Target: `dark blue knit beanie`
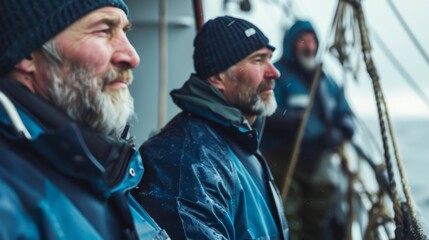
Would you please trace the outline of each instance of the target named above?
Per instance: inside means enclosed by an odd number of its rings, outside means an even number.
[[[206,22],[198,33],[194,41],[194,52],[193,57],[195,70],[198,77],[206,79],[227,69],[252,53],[264,47],[269,47],[273,52],[275,48],[269,44],[269,39],[263,34],[261,30],[251,23],[245,20],[228,16],[222,16]]]
[[[106,6],[112,6],[121,8],[128,15],[128,6],[121,0],[0,0],[0,76],[7,73],[20,61],[30,55],[31,52],[39,48],[46,42],[54,37],[77,20],[93,10]]]

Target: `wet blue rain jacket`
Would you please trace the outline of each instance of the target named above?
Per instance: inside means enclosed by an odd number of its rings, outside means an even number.
[[[0,104],[0,239],[161,239],[166,239],[167,235],[159,228],[129,193],[129,189],[137,185],[143,173],[142,159],[129,140],[120,141],[101,136],[89,129],[78,125],[43,99],[33,94],[17,81],[8,79],[0,79],[0,91],[10,99],[17,110],[21,120],[31,135],[31,140],[16,131],[13,124],[4,107]],[[20,120],[13,120],[14,124]]]
[[[144,162],[146,173],[135,194],[137,199],[163,228],[168,232],[173,239],[289,239],[287,223],[283,213],[282,203],[268,166],[258,151],[259,129],[251,128],[238,109],[229,106],[222,93],[206,81],[192,75],[182,88],[171,92],[173,100],[183,111],[173,118],[159,134],[149,139],[140,149]]]
[[[312,32],[317,36],[313,27],[308,21],[297,21],[285,35],[283,46],[283,56],[275,65],[281,73],[281,77],[276,80],[276,86],[274,90],[278,106],[276,111],[272,116],[267,118],[261,147],[264,153],[272,151],[285,146],[294,144],[298,128],[304,111],[309,101],[309,91],[314,74],[307,74],[301,67],[296,58],[294,51],[294,43],[300,34],[306,32]],[[318,89],[306,127],[300,154],[301,159],[311,164],[321,152],[330,149],[335,149],[345,139],[349,139],[353,134],[353,118],[352,112],[344,96],[342,91],[332,78],[328,76],[322,71]]]

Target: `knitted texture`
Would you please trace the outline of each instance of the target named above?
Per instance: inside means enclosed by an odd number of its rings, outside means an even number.
[[[193,57],[195,70],[198,77],[206,79],[227,69],[252,53],[264,47],[269,47],[273,52],[275,48],[269,44],[269,39],[265,36],[261,30],[251,23],[245,20],[228,16],[223,16],[207,21],[198,33],[194,41],[194,52]]]
[[[39,48],[46,42],[54,37],[77,20],[93,10],[106,6],[112,6],[121,8],[128,15],[128,6],[121,0],[0,0],[0,77],[10,71],[16,63],[30,55],[31,52]]]

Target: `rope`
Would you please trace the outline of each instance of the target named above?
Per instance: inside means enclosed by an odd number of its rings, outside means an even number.
[[[311,86],[309,96],[309,101],[304,111],[302,119],[300,123],[299,128],[292,152],[291,158],[288,165],[287,164],[286,175],[284,176],[283,183],[284,183],[282,188],[281,195],[284,204],[286,201],[287,193],[288,193],[297,162],[303,137],[304,136],[306,123],[307,123],[317,90],[320,81],[320,77],[321,73],[322,63],[320,63],[314,75]]]
[[[348,45],[352,45],[357,44],[352,40],[344,41],[345,33],[346,29],[345,27],[346,23],[345,18],[346,20],[346,13],[345,8],[346,4],[342,1],[339,1],[335,14],[335,20],[332,25],[332,29],[335,29],[334,41],[330,49],[331,53],[336,57],[344,68],[350,70],[352,69],[351,64],[350,54],[348,51],[353,48],[345,46],[345,42]]]
[[[395,233],[396,239],[403,239],[403,220],[404,218],[401,204],[399,199],[399,195],[397,191],[397,187],[395,179],[393,170],[393,166],[390,155],[389,151],[390,151],[388,144],[387,133],[382,111],[380,87],[379,84],[378,79],[372,79],[374,93],[376,96],[376,101],[381,134],[382,136],[383,147],[384,151],[384,155],[389,181],[391,197],[393,202],[394,214],[394,219],[396,227]]]
[[[372,80],[374,93],[375,95],[379,120],[383,144],[385,159],[389,177],[391,194],[394,205],[396,230],[395,231],[396,239],[404,239],[404,231],[403,226],[404,220],[404,216],[396,187],[396,183],[394,177],[392,163],[390,158],[389,147],[387,140],[387,136],[385,122],[385,117],[387,122],[397,164],[401,179],[402,187],[406,197],[406,201],[411,217],[411,227],[415,230],[418,235],[423,236],[422,231],[418,223],[418,222],[413,201],[411,197],[409,186],[406,178],[404,168],[400,157],[398,148],[389,114],[388,108],[384,97],[378,75],[373,61],[371,55],[371,48],[369,44],[368,31],[366,27],[363,11],[360,2],[355,0],[352,4],[357,12],[357,18],[361,34],[362,48],[364,55],[364,59],[367,66],[367,70]]]
[[[371,47],[368,35],[368,31],[361,3],[361,0],[340,0],[335,15],[332,26],[337,26],[337,31],[342,27],[339,26],[340,18],[344,18],[344,3],[348,3],[352,6],[356,13],[354,16],[357,21],[359,30],[363,56],[367,71],[372,81],[377,110],[386,165],[389,181],[390,188],[389,189],[391,198],[393,202],[394,218],[396,227],[395,234],[395,239],[404,239],[404,214],[397,189],[390,152],[388,138],[388,134],[386,128],[386,120],[392,143],[394,152],[401,178],[402,187],[406,197],[406,203],[411,216],[411,226],[419,236],[423,236],[422,231],[418,223],[414,205],[412,200],[408,183],[406,179],[404,168],[400,157],[387,106],[381,86],[378,74],[371,55]],[[291,158],[287,167],[282,189],[281,194],[283,202],[285,203],[297,162],[305,129],[315,96],[318,85],[319,85],[322,63],[320,63],[314,76],[310,90],[309,97],[309,102],[304,112],[302,119],[300,123]],[[378,201],[373,207],[370,212],[370,220],[365,237],[368,238],[370,233],[368,229],[373,229],[377,219],[381,216],[386,216],[382,202]],[[336,39],[335,43],[341,42]],[[379,200],[383,198],[380,194]],[[343,51],[339,51],[340,56]],[[348,217],[352,217],[353,213],[352,214]]]
[[[352,143],[352,145],[355,149],[360,157],[363,157],[373,169],[377,181],[380,187],[377,192],[377,198],[374,198],[374,196],[366,190],[361,193],[365,195],[367,200],[371,202],[371,208],[368,212],[368,221],[367,226],[365,230],[364,239],[369,240],[378,239],[379,235],[377,230],[379,226],[386,222],[392,220],[389,216],[385,207],[384,197],[387,193],[386,192],[387,190],[382,182],[382,177],[380,169],[383,166],[378,166],[372,163],[357,147]],[[350,160],[344,150],[345,150],[344,145],[341,145],[338,152],[342,160],[343,169],[349,177],[349,189],[347,197],[349,206],[349,214],[347,219],[346,230],[347,233],[346,240],[353,240],[352,232],[352,228],[353,222],[356,217],[356,211],[354,207],[353,200],[353,191],[351,191],[356,181],[363,186],[365,185],[362,180],[357,173],[350,171],[349,164]],[[388,230],[387,228],[385,233],[389,235]]]
[[[393,167],[389,151],[389,148],[385,123],[383,115],[382,102],[383,97],[382,96],[381,88],[378,74],[371,56],[371,48],[368,36],[368,32],[365,21],[364,15],[360,1],[349,1],[355,9],[357,13],[357,19],[360,32],[362,48],[365,63],[369,74],[372,80],[374,94],[375,96],[377,109],[384,152],[384,156],[386,164],[389,180],[391,195],[394,205],[394,216],[395,224],[397,228],[395,232],[396,238],[402,239],[403,235],[403,229],[402,225],[403,221],[403,215],[402,208],[400,202],[393,171]]]
[[[352,191],[355,181],[359,181],[360,180],[358,174],[350,170],[349,163],[350,162],[345,152],[345,142],[343,142],[338,149],[338,153],[341,159],[342,168],[348,177],[348,183],[347,200],[349,208],[349,209],[346,222],[346,227],[345,227],[347,235],[345,237],[346,240],[352,240],[352,232],[353,222],[356,217],[356,212],[354,207],[353,206],[353,191]]]
[[[425,60],[428,65],[429,65],[429,57],[423,47],[417,39],[413,33],[410,28],[407,24],[394,4],[392,0],[387,0],[387,2],[404,29],[407,33],[410,38],[418,50],[419,52]]]
[[[367,228],[365,232],[364,239],[365,240],[379,239],[377,228],[384,223],[385,223],[391,219],[387,214],[387,210],[382,203],[383,201],[383,197],[381,197],[381,199],[373,206],[369,212],[369,218]],[[380,220],[381,219],[384,221],[380,222]],[[387,228],[386,231],[388,231]]]
[[[372,29],[371,33],[373,33],[374,38],[389,61],[393,64],[395,68],[402,76],[408,83],[413,90],[417,93],[424,102],[429,109],[429,99],[422,89],[401,64],[394,54],[392,53],[384,42],[374,29]]]
[[[402,160],[399,153],[399,149],[397,143],[393,130],[392,123],[387,109],[387,105],[385,100],[383,97],[383,101],[385,108],[386,112],[385,112],[390,134],[393,147],[394,153],[396,159],[398,170],[400,174],[401,183],[402,185],[405,196],[409,209],[409,211],[411,215],[411,223],[414,228],[416,231],[420,232],[422,231],[418,222],[415,209],[414,203],[412,199],[410,190]]]

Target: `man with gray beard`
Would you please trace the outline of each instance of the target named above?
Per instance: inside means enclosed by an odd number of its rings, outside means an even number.
[[[288,229],[279,194],[267,165],[258,148],[264,117],[273,113],[277,105],[273,95],[274,80],[279,77],[279,72],[270,61],[274,48],[269,44],[269,40],[258,28],[248,21],[228,16],[223,16],[208,21],[198,33],[194,41],[194,64],[196,73],[191,75],[181,88],[171,92],[172,99],[183,111],[167,124],[160,133],[149,139],[140,149],[144,161],[145,175],[138,187],[133,193],[137,199],[169,234],[174,239],[289,239]]]
[[[119,138],[125,127],[129,119],[133,115],[134,109],[133,100],[127,88],[120,88],[116,90],[109,90],[109,84],[114,83],[118,79],[123,79],[126,85],[130,85],[133,79],[132,73],[130,69],[113,68],[105,73],[97,79],[92,72],[91,68],[67,61],[60,53],[53,39],[42,46],[42,56],[48,77],[46,82],[47,96],[55,105],[64,111],[73,119],[86,124],[96,129],[102,133]],[[62,73],[65,66],[68,68],[67,74]]]
[[[168,239],[167,235],[149,216],[130,194],[130,189],[137,185],[143,174],[141,157],[128,133],[127,121],[133,116],[133,101],[128,88],[132,81],[131,70],[139,64],[139,57],[125,34],[131,28],[127,16],[129,7],[121,0],[72,0],[62,1],[40,0],[22,1],[2,0],[0,4],[0,96],[0,220],[0,239]]]
[[[314,101],[310,111],[297,162],[285,204],[286,215],[289,221],[292,239],[297,240],[317,239],[322,240],[336,240],[345,239],[345,231],[346,227],[344,207],[346,177],[341,164],[339,152],[341,146],[352,138],[354,130],[353,115],[341,89],[331,77],[322,70]],[[267,119],[261,145],[261,149],[271,168],[275,179],[278,185],[283,188],[285,178],[297,137],[297,133],[305,111],[310,101],[309,94],[318,65],[316,56],[319,48],[319,40],[311,23],[307,21],[298,20],[285,34],[282,58],[274,64],[282,72],[274,93],[279,106],[274,114]]]

